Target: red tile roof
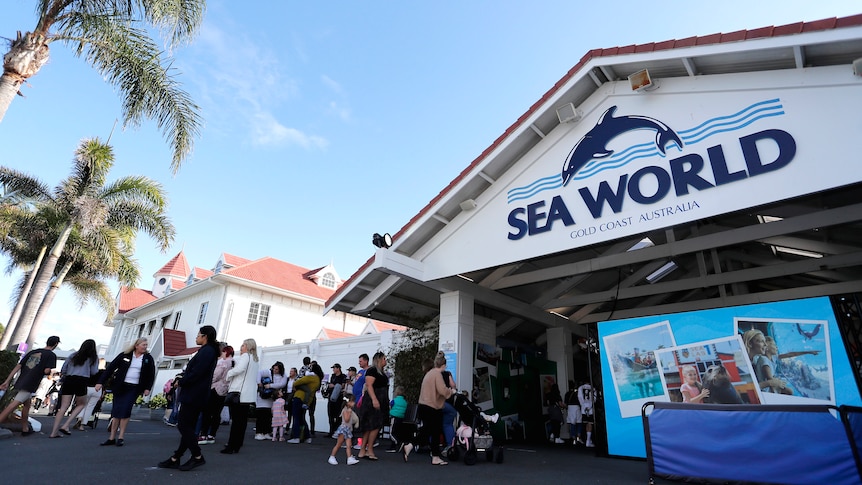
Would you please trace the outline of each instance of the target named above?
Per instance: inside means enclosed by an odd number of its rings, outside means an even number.
[[[213,271],[198,267],[194,267],[195,278],[196,280],[200,280],[205,279],[213,275]]]
[[[180,281],[172,278],[171,283],[171,289],[174,290],[178,290],[186,287],[185,281]]]
[[[341,331],[327,328],[322,328],[321,332],[323,335],[323,339],[328,340],[343,338],[356,336],[356,335]]]
[[[248,259],[226,253],[221,253],[223,254],[224,264],[227,266],[235,267],[247,264],[253,261]]]
[[[389,330],[398,331],[403,331],[407,329],[407,327],[399,325],[389,323],[375,320],[372,320],[372,323],[378,333]]]
[[[303,277],[309,270],[271,257],[265,257],[238,267],[225,270],[223,274],[229,275],[249,280],[325,301],[333,294],[334,290],[318,286],[315,282]]]
[[[589,62],[594,58],[639,52],[649,52],[688,47],[695,45],[706,45],[768,37],[776,37],[814,31],[829,30],[862,25],[862,13],[853,16],[825,19],[807,22],[799,22],[782,26],[774,26],[738,31],[727,34],[715,34],[661,42],[610,48],[590,50],[556,83],[552,87],[471,163],[448,185],[411,219],[392,237],[395,241],[416,223],[465,178],[513,133],[522,125]],[[373,255],[335,292],[326,303],[327,308],[340,293],[348,288],[352,280],[364,272],[374,259]]]
[[[163,329],[163,356],[174,357],[191,355],[198,351],[200,347],[186,347],[186,337],[184,331],[169,329]]]
[[[134,288],[130,289],[122,286],[119,292],[118,313],[122,314],[133,309],[150,302],[156,300],[156,298],[151,291]]]
[[[160,274],[174,276],[184,280],[190,275],[190,267],[182,251],[175,256],[168,263],[155,273],[156,275]]]

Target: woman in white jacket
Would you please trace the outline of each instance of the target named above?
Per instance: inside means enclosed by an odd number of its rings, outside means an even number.
[[[250,404],[255,403],[257,394],[257,377],[259,373],[259,361],[255,339],[245,339],[240,349],[240,355],[234,359],[234,367],[228,371],[226,377],[229,383],[228,396],[226,400],[230,407],[231,423],[228,443],[220,453],[227,454],[233,454],[238,453],[243,444],[246,431]]]

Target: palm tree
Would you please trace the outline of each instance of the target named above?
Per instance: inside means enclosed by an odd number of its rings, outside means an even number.
[[[29,246],[35,261],[39,238],[32,235],[40,231],[49,235],[42,242],[52,247],[41,265],[32,269],[36,274],[29,292],[21,292],[18,298],[26,298],[18,322],[10,322],[7,334],[15,327],[8,341],[14,343],[21,342],[28,337],[35,318],[41,312],[52,280],[59,286],[68,271],[76,264],[81,264],[83,274],[104,274],[114,276],[123,281],[137,281],[137,269],[130,270],[135,235],[139,232],[147,233],[165,251],[173,239],[175,229],[166,215],[166,199],[160,184],[143,176],[127,176],[106,185],[106,178],[114,162],[113,152],[110,146],[95,139],[84,139],[76,151],[72,174],[53,190],[49,191],[41,181],[20,172],[0,166],[0,182],[33,200],[38,210],[28,223],[20,223],[18,246]],[[71,248],[60,272],[55,273],[68,244]],[[9,240],[10,231],[0,248],[9,252],[7,248],[15,246]],[[17,227],[0,219],[0,229]]]
[[[198,31],[204,15],[207,0],[37,0],[37,24],[32,32],[18,33],[16,39],[10,39],[10,48],[3,58],[3,73],[0,79],[0,122],[24,82],[39,72],[49,58],[49,46],[54,42],[59,42],[73,49],[76,56],[83,58],[121,93],[124,126],[138,126],[144,117],[154,119],[173,150],[172,171],[176,173],[182,162],[191,152],[194,137],[198,135],[201,122],[197,107],[173,76],[170,56],[162,52],[147,31],[148,26],[159,30],[171,49],[191,40]]]

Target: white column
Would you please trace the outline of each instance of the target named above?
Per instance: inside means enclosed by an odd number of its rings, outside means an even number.
[[[574,367],[572,355],[572,335],[570,331],[561,327],[554,327],[546,330],[547,342],[548,359],[557,363],[557,382],[563,394],[568,390],[568,382],[574,374]]]
[[[456,369],[447,362],[447,369],[454,374],[459,389],[472,389],[472,361],[474,321],[474,300],[472,296],[466,293],[455,291],[440,295],[439,346],[446,352],[454,351],[457,356]]]

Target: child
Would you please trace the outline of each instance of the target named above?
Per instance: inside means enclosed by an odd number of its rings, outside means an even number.
[[[360,461],[352,455],[352,423],[353,409],[355,402],[355,396],[351,395],[345,399],[341,412],[341,423],[334,434],[337,436],[337,441],[327,462],[332,465],[337,465],[338,462],[335,456],[340,447],[346,442],[347,465],[354,465]]]
[[[275,397],[276,397],[272,407],[272,441],[285,441],[284,430],[287,424],[287,415],[285,409],[285,401],[282,389],[276,389]]]
[[[396,386],[394,392],[394,397],[390,407],[390,415],[393,419],[391,438],[393,439],[392,446],[387,452],[402,452],[405,443],[412,441],[407,435],[403,421],[407,410],[408,404],[404,396],[404,386]]]

